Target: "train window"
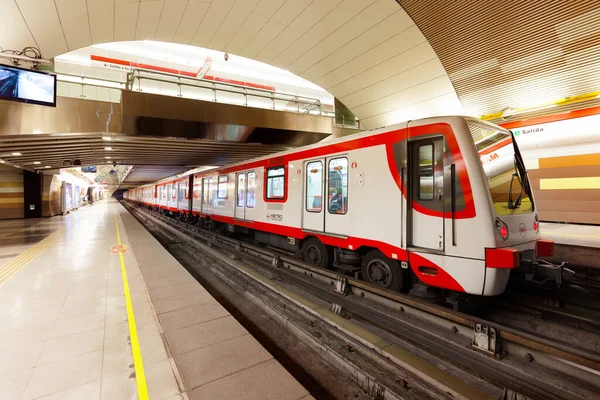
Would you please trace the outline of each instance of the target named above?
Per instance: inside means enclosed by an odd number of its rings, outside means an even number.
[[[217,198],[220,199],[226,199],[227,197],[227,190],[228,176],[226,175],[222,175],[218,177]]]
[[[208,204],[209,202],[209,183],[210,179],[203,178],[203,202],[204,204]]]
[[[267,168],[267,186],[266,199],[284,199],[285,195],[285,166],[279,167]]]
[[[322,211],[322,193],[323,171],[323,163],[320,161],[314,161],[307,164],[306,169],[306,210],[309,212],[315,212],[317,213]]]
[[[255,206],[255,202],[256,180],[256,172],[252,171],[247,173],[247,184],[246,203],[246,207],[250,208],[254,208]]]
[[[237,176],[237,197],[236,201],[237,207],[244,207],[244,203],[245,201],[244,197],[245,185],[245,174],[240,172]]]
[[[328,197],[328,211],[332,214],[346,214],[348,206],[348,160],[344,157],[333,159],[329,160],[329,174]]]
[[[418,194],[419,200],[433,200],[434,196],[434,176],[433,153],[433,144],[428,144],[419,146],[418,151],[418,166],[419,188],[419,192]]]

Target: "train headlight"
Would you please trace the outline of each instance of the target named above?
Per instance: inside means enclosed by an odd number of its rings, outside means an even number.
[[[500,234],[502,238],[504,241],[508,240],[509,236],[509,232],[508,227],[504,222],[497,218],[495,222],[495,226],[497,230]]]

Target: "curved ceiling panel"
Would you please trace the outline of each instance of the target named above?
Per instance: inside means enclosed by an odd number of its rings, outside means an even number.
[[[0,28],[0,47],[18,50],[27,45],[37,45],[46,57],[52,57],[82,47],[97,43],[130,40],[154,40],[187,44],[228,52],[284,68],[321,86],[347,105],[359,118],[364,127],[371,128],[425,116],[461,113],[461,107],[451,82],[435,52],[408,14],[393,0],[218,0],[208,1],[184,0],[118,1],[94,0],[0,0],[3,12]]]
[[[500,2],[492,0],[462,1],[445,2],[444,7],[439,7],[438,2],[414,0],[398,0],[399,4],[409,13],[434,49],[450,77],[466,113],[473,115],[480,115],[498,112],[507,107],[518,108],[536,107],[545,103],[600,90],[600,5],[597,0],[543,1],[522,1]]]

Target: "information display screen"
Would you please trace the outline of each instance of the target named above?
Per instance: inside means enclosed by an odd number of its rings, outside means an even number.
[[[50,106],[56,107],[56,76],[45,72],[25,69],[0,64],[0,99]]]
[[[85,167],[81,167],[81,172],[86,173],[96,173],[97,171],[97,166],[83,166]]]

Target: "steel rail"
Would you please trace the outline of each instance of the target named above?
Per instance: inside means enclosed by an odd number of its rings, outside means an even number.
[[[596,371],[600,371],[600,359],[597,355],[575,349],[568,346],[482,319],[444,308],[440,306],[420,301],[401,294],[389,291],[352,278],[344,277],[352,292],[360,296],[367,294],[377,301],[386,300],[402,306],[410,307],[414,309],[443,319],[450,322],[472,329],[479,323],[497,329],[501,339],[545,354],[583,366]],[[215,241],[225,243],[239,251],[244,249],[259,254],[283,266],[292,267],[306,273],[322,277],[333,282],[340,278],[339,274],[311,266],[291,257],[256,246],[213,233],[190,231],[199,235],[203,235]],[[177,222],[171,218],[162,216],[164,220],[172,225]]]
[[[271,276],[264,279],[250,279],[248,274],[240,270],[241,266],[235,264],[235,259],[217,255],[212,247],[200,243],[189,237],[179,237],[185,233],[173,226],[152,216],[127,208],[142,224],[147,225],[142,219],[146,221],[153,219],[150,224],[158,227],[159,235],[167,238],[169,244],[179,244],[181,249],[190,256],[199,261],[220,279],[224,281],[257,305],[282,324],[297,337],[320,354],[324,358],[348,374],[348,378],[357,382],[362,389],[373,398],[381,400],[404,399],[426,399],[486,398],[479,396],[466,397],[453,395],[426,380],[421,376],[398,366],[382,355],[326,321],[315,317],[315,315],[277,290],[267,290]],[[168,230],[176,230],[174,234]],[[194,268],[200,276],[200,271]],[[229,253],[220,252],[225,255]]]

